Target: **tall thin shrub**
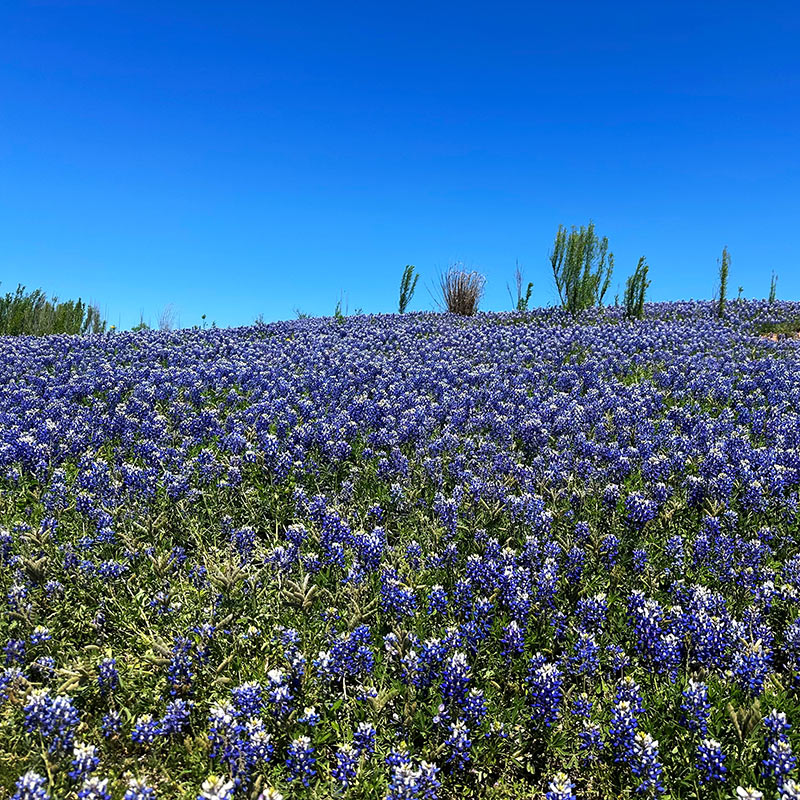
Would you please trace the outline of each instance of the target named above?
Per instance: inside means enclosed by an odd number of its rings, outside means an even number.
[[[512,294],[510,286],[506,285],[512,301],[515,305],[515,310],[521,312],[527,312],[532,292],[533,282],[528,282],[527,287],[523,295],[523,271],[517,260],[515,271],[516,300]]]
[[[573,316],[595,305],[602,305],[604,296],[610,284],[613,271],[613,254],[608,251],[608,237],[599,238],[596,234],[593,221],[588,226],[574,227],[568,232],[564,225],[559,226],[550,256],[552,271],[561,303]]]
[[[634,273],[627,278],[623,301],[625,308],[625,314],[628,319],[643,319],[645,297],[647,289],[650,285],[648,278],[649,267],[644,256],[640,258]]]
[[[771,280],[768,303],[772,304],[776,301],[777,285],[777,275],[772,271]]]
[[[410,265],[405,266],[401,280],[399,302],[399,313],[404,314],[414,294],[419,276],[415,274],[415,266]]]
[[[444,274],[440,275],[440,300],[442,304],[449,312],[464,316],[470,316],[476,314],[485,284],[485,277],[476,271],[467,271],[457,264],[451,266]]]

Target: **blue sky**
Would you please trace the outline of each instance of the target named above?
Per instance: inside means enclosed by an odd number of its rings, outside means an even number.
[[[202,313],[222,326],[293,317],[293,309],[329,315],[341,295],[352,310],[393,311],[402,267],[413,262],[423,276],[412,308],[428,308],[436,271],[458,260],[487,274],[486,308],[505,310],[516,258],[534,283],[533,303],[543,306],[556,300],[546,257],[557,225],[594,221],[615,252],[619,285],[643,253],[651,265],[652,299],[710,297],[722,245],[730,248],[732,293],[741,285],[746,296],[766,296],[772,269],[779,273],[778,297],[799,298],[800,132],[800,13],[794,3],[357,3],[61,2],[3,3],[0,22],[0,292],[21,283],[65,296],[98,300],[112,322],[126,328],[172,304],[183,325],[199,323]]]

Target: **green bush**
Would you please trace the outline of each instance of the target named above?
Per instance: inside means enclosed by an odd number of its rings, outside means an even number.
[[[608,237],[599,238],[596,234],[593,221],[588,226],[574,227],[568,232],[565,226],[559,225],[550,259],[554,278],[562,306],[574,316],[595,305],[601,305],[605,294],[610,284],[613,267],[613,254],[608,251]]]
[[[107,323],[102,317],[97,305],[84,303],[80,298],[76,301],[59,301],[57,297],[49,299],[40,288],[26,293],[25,287],[19,284],[16,291],[0,297],[0,335],[88,334],[104,332]]]

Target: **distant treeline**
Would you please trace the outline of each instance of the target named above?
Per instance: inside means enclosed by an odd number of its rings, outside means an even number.
[[[40,288],[29,292],[20,284],[15,291],[0,295],[0,335],[31,335],[100,333],[105,331],[106,324],[97,305],[83,302],[80,298],[76,301],[61,301],[56,297],[49,298]]]

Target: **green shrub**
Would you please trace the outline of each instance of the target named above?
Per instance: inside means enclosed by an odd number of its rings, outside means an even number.
[[[610,284],[613,267],[613,254],[608,252],[608,237],[599,238],[596,234],[593,221],[588,226],[574,227],[568,232],[565,226],[559,225],[550,259],[554,278],[562,306],[574,316],[595,305],[601,305],[605,294]]]
[[[25,287],[19,284],[16,291],[0,297],[0,334],[7,335],[87,334],[104,332],[106,325],[97,305],[83,302],[80,298],[76,301],[59,301],[57,297],[49,299],[40,288],[26,293]]]

